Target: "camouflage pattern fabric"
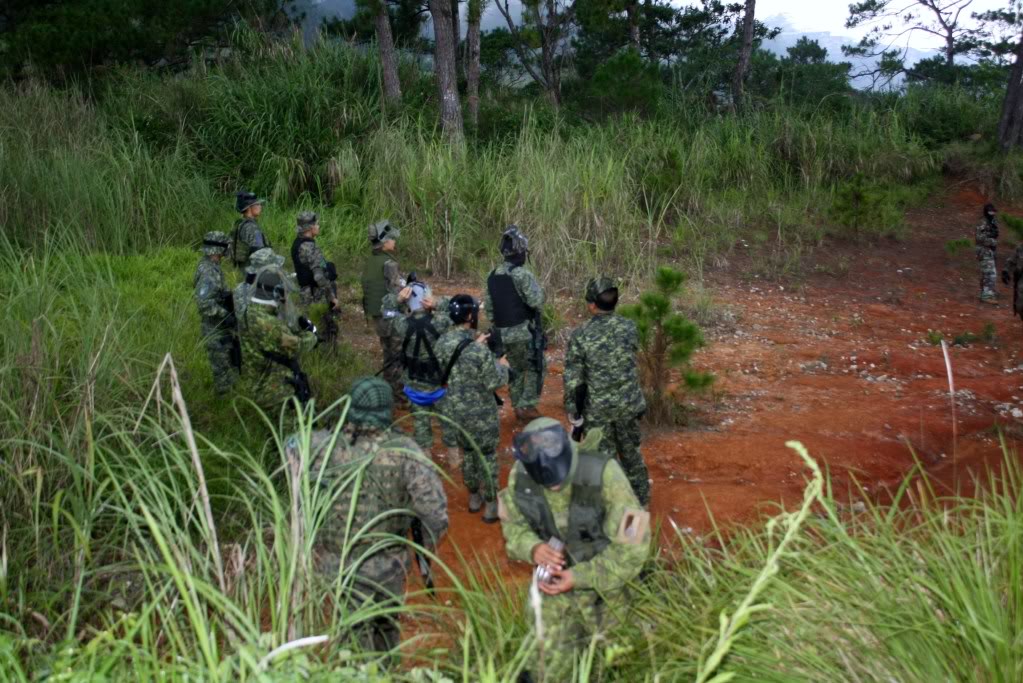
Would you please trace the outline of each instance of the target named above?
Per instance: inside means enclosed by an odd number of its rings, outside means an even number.
[[[291,358],[298,358],[303,352],[313,349],[317,340],[313,333],[308,331],[294,332],[277,315],[276,308],[250,301],[244,314],[238,318],[242,365],[239,390],[266,411],[278,410],[282,404],[294,395],[294,388],[290,381],[292,377],[291,370],[278,363],[269,360],[263,355],[263,351],[279,354]]]
[[[439,475],[415,443],[407,438],[386,430],[362,428],[349,423],[339,436],[329,456],[323,452],[331,436],[331,432],[319,431],[312,434],[313,472],[318,472],[325,456],[324,481],[328,484],[353,475],[358,478],[340,493],[317,536],[316,569],[331,579],[341,571],[342,556],[355,568],[357,577],[349,598],[352,609],[367,604],[397,605],[403,602],[406,576],[411,564],[409,547],[398,539],[407,536],[415,515],[422,522],[425,546],[434,548],[448,528],[447,500]],[[378,617],[362,625],[355,635],[363,648],[374,651],[390,651],[399,645],[400,633],[396,618]],[[381,546],[381,534],[394,535],[394,542]],[[405,514],[380,516],[395,510],[409,511]]]
[[[393,319],[384,316],[373,320],[374,326],[381,348],[383,368],[382,377],[391,387],[395,397],[403,398],[401,379],[402,374],[401,357],[401,339],[393,334]]]
[[[1017,246],[1012,256],[1007,259],[1004,265],[1003,272],[1003,279],[1005,283],[1013,287],[1013,308],[1014,314],[1023,318],[1023,244]]]
[[[418,445],[425,449],[432,449],[434,441],[433,423],[437,415],[444,415],[443,408],[444,398],[432,406],[426,407],[411,404],[414,429],[414,437]],[[409,324],[409,317],[423,318],[431,313],[422,309],[407,315],[400,315],[391,319],[392,324],[390,336],[398,342],[399,356]],[[448,302],[447,296],[435,299],[432,323],[435,330],[442,336],[451,326],[453,321],[443,312],[447,310]],[[415,390],[428,393],[436,390],[440,387],[410,379],[407,370],[403,370],[400,377],[400,383]],[[450,447],[457,446],[457,440],[454,429],[444,427],[444,420],[436,420],[442,436],[443,445]],[[400,306],[396,295],[388,294],[383,301],[383,310],[398,310]],[[429,356],[425,348],[421,347],[417,356],[421,360],[427,360]],[[439,338],[431,343],[436,355]],[[410,347],[415,344],[414,337],[410,341]],[[415,348],[409,348],[410,354]]]
[[[448,389],[444,404],[445,415],[458,426],[456,437],[459,446],[465,454],[462,464],[463,479],[468,491],[480,493],[486,502],[493,502],[496,496],[498,473],[496,454],[500,437],[499,411],[492,392],[508,382],[508,370],[501,366],[486,347],[471,341],[459,356],[448,378]],[[459,344],[464,340],[474,340],[476,334],[474,330],[458,327],[450,330],[440,338],[435,350],[442,367],[446,367]]]
[[[624,608],[626,603],[626,585],[639,575],[648,554],[651,540],[648,524],[639,536],[627,539],[622,530],[625,516],[645,515],[623,471],[614,460],[610,460],[604,470],[602,481],[602,497],[605,506],[604,529],[611,543],[604,551],[587,561],[577,563],[572,568],[576,586],[570,591],[554,596],[542,595],[542,614],[545,632],[543,646],[546,680],[568,680],[574,658],[594,633],[608,626],[607,617]],[[538,538],[515,504],[515,482],[518,476],[529,476],[520,465],[511,470],[508,486],[500,494],[500,512],[507,553],[512,560],[532,563],[532,550],[538,544],[550,540]],[[558,528],[567,536],[572,488],[570,483],[558,491],[544,488],[543,493]],[[529,668],[535,673],[538,668],[539,648],[535,653]],[[532,609],[527,606],[529,622],[533,624]]]
[[[315,287],[303,287],[300,291],[301,303],[306,306],[316,303],[329,302],[332,298],[336,298],[335,284],[326,277],[327,261],[322,251],[314,241],[304,241],[298,248],[298,260],[312,271],[315,282]]]
[[[205,255],[198,264],[193,281],[194,295],[200,317],[200,329],[213,376],[215,392],[222,394],[230,390],[237,379],[237,373],[230,361],[230,355],[233,342],[232,332],[226,326],[229,313],[222,303],[228,292],[221,266]]]
[[[529,343],[531,339],[530,321],[506,328],[499,328],[505,346],[510,372],[509,392],[512,406],[517,409],[535,408],[539,402],[546,369],[545,360],[541,367],[540,377],[530,361]],[[545,300],[545,294],[535,275],[525,266],[515,266],[504,261],[493,272],[497,275],[510,275],[514,283],[516,291],[527,306],[535,310],[542,310]],[[485,293],[484,308],[488,316],[492,318],[493,302],[485,282],[483,289]]]
[[[602,427],[604,434],[603,446],[617,455],[638,497],[644,505],[649,502],[650,490],[648,472],[640,452],[639,416],[647,409],[639,379],[636,355],[640,346],[635,322],[610,312],[595,315],[572,333],[566,353],[564,372],[564,409],[570,415],[583,414],[585,418],[584,429]],[[587,388],[586,406],[578,406],[576,402],[577,388],[584,383]]]
[[[237,226],[237,246],[232,243],[235,250],[234,261],[240,268],[246,265],[252,252],[270,246],[256,220],[252,218],[243,218]]]
[[[976,253],[980,268],[980,299],[985,300],[996,298],[996,281],[997,277],[996,256],[998,230],[996,222],[984,219],[976,226]]]

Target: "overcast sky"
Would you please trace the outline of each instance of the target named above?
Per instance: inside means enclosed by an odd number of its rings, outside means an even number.
[[[766,20],[773,16],[783,15],[794,29],[800,32],[828,32],[838,35],[848,35],[859,38],[867,31],[863,29],[851,30],[844,27],[848,14],[849,1],[840,0],[757,0],[757,19]],[[967,17],[974,12],[981,12],[1009,6],[1008,0],[976,0],[962,13]],[[917,31],[912,33],[909,42],[910,46],[920,49],[940,47],[941,41],[936,37]],[[912,0],[903,0],[903,6],[911,4]]]
[[[793,29],[798,32],[829,32],[833,34],[860,38],[867,29],[849,30],[844,27],[848,14],[849,0],[757,0],[757,18],[771,25],[782,26],[787,31]],[[307,12],[307,19],[312,26],[318,25],[321,18],[338,15],[350,16],[355,0],[296,0],[294,5]],[[918,31],[910,34],[899,46],[904,46],[907,41],[912,48],[923,49],[940,47],[941,42],[939,38]],[[1010,0],[975,0],[964,12],[967,17],[973,12],[980,12],[1008,6]],[[503,25],[503,20],[491,2],[484,16],[484,28]],[[697,4],[694,0],[679,0],[678,5]],[[771,17],[783,16],[786,22],[771,22]],[[512,0],[512,11],[514,16],[516,1]],[[912,0],[900,0],[906,5],[912,4]]]

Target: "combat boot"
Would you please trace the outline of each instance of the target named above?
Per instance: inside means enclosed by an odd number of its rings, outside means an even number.
[[[480,511],[483,506],[483,500],[481,495],[477,492],[471,492],[468,503],[468,509],[470,513],[475,513]]]
[[[496,501],[490,501],[485,504],[485,508],[482,516],[482,520],[484,523],[491,524],[495,523],[499,521],[498,510],[498,505]]]
[[[516,408],[515,411],[516,418],[521,421],[531,421],[542,416],[535,407],[529,407],[527,408]]]

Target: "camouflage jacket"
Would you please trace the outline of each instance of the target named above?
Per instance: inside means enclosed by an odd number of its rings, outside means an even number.
[[[516,291],[527,306],[535,310],[541,310],[545,301],[545,294],[535,275],[525,266],[514,267],[507,262],[502,262],[492,273],[499,275],[510,275],[514,283]],[[502,330],[502,338],[505,343],[515,343],[529,341],[531,336],[529,330],[529,321]],[[493,319],[493,303],[486,281],[482,290],[486,292],[484,300],[484,308],[489,319]]]
[[[638,334],[635,322],[614,313],[597,314],[572,333],[566,353],[563,379],[564,393],[564,408],[568,414],[584,413],[587,420],[596,422],[634,417],[645,411],[646,405],[639,379],[637,363]],[[587,386],[586,406],[576,406],[576,390],[582,384]]]
[[[997,242],[999,234],[997,223],[994,221],[989,222],[985,219],[977,225],[975,233],[975,242],[977,247],[992,250],[997,249]]]
[[[1003,278],[1009,285],[1014,287],[1013,300],[1013,305],[1014,313],[1023,318],[1023,244],[1019,244],[1016,248],[1013,254],[1005,261],[1002,272]]]
[[[297,260],[311,271],[315,284],[315,291],[308,291],[313,288],[303,288],[303,294],[307,297],[328,298],[334,289],[333,282],[326,276],[327,261],[321,249],[314,240],[306,240],[299,245],[297,251]],[[296,268],[300,265],[296,263]]]
[[[445,397],[445,410],[455,421],[475,422],[498,421],[498,411],[493,395],[494,391],[508,382],[508,370],[497,362],[492,353],[484,346],[471,341],[461,353],[453,367],[448,379],[447,393]],[[465,339],[474,340],[477,331],[459,327],[451,329],[441,337],[435,349],[442,368],[446,367],[459,344]]]
[[[260,249],[271,246],[256,220],[251,218],[243,218],[237,223],[232,241],[232,247],[234,251],[234,262],[240,266],[247,264],[251,253]]]
[[[611,458],[605,467],[602,480],[602,496],[604,503],[604,517],[603,530],[612,543],[590,560],[577,563],[572,568],[577,590],[590,590],[604,593],[620,589],[639,574],[646,559],[650,547],[649,513],[645,512],[635,496],[629,482],[617,461]],[[515,504],[515,484],[517,477],[529,475],[519,466],[511,468],[507,487],[499,493],[499,511],[508,556],[514,560],[532,563],[532,550],[537,544],[549,541],[537,536]],[[543,493],[552,514],[556,526],[561,530],[567,530],[573,485],[569,484],[557,491],[543,488]]]
[[[270,407],[278,405],[294,395],[294,388],[290,381],[293,375],[292,371],[280,363],[269,360],[263,352],[280,355],[288,359],[298,359],[302,352],[310,350],[317,344],[316,335],[309,331],[293,332],[278,315],[275,307],[249,302],[244,313],[238,317],[241,354],[241,391],[261,406]]]
[[[220,265],[205,255],[199,262],[193,280],[194,294],[199,314],[204,325],[216,326],[223,322],[229,315],[229,310],[223,305],[228,292],[224,275]]]
[[[348,424],[338,438],[323,468],[321,487],[328,490],[339,485],[344,486],[317,536],[316,547],[319,567],[328,572],[336,572],[344,556],[359,564],[358,573],[371,579],[385,579],[397,572],[407,572],[410,560],[409,548],[396,538],[380,547],[382,533],[405,538],[415,516],[422,522],[425,546],[434,548],[448,528],[447,500],[438,472],[416,443],[408,437],[389,431],[368,430],[361,432]],[[310,471],[314,478],[318,476],[331,433],[326,431],[313,432],[311,443],[314,456]],[[376,544],[377,549],[372,556],[366,556],[367,549]],[[386,515],[392,511],[403,511],[399,514]]]
[[[420,318],[429,315],[428,311],[420,310],[405,315],[403,310],[404,306],[398,303],[397,296],[389,293],[383,300],[383,311],[399,311],[403,313],[391,319],[392,336],[402,343],[409,328],[411,318]],[[432,320],[433,327],[441,337],[452,327],[452,321],[446,313],[449,299],[445,297],[436,298]],[[410,381],[407,369],[403,372],[402,379],[403,383],[419,391],[431,391],[439,388],[425,383]],[[421,346],[417,355],[418,360],[425,361],[429,359],[429,355],[425,347]],[[439,360],[438,349],[440,337],[430,342],[434,354]],[[414,353],[415,335],[409,341],[410,347],[407,351],[410,355]],[[442,362],[441,371],[445,368]]]

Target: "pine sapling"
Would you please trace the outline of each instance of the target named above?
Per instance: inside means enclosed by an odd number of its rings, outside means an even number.
[[[699,327],[683,315],[673,310],[674,300],[682,293],[685,280],[684,273],[669,267],[663,266],[658,269],[654,279],[654,290],[641,294],[639,304],[620,307],[620,313],[636,322],[639,334],[640,350],[639,356],[641,379],[647,402],[647,419],[654,424],[664,424],[674,420],[676,413],[671,388],[671,372],[676,369],[681,372],[681,385],[694,390],[705,388],[713,381],[713,375],[692,370],[689,366],[692,354],[705,343]]]

